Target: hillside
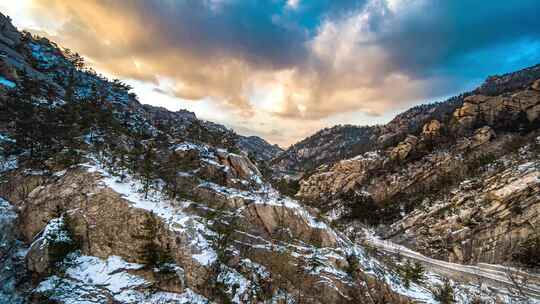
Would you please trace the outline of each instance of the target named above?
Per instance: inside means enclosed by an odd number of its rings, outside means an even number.
[[[535,270],[539,265],[535,245],[538,239],[538,211],[540,207],[540,118],[540,80],[539,67],[535,66],[514,73],[490,77],[476,90],[442,103],[414,108],[398,116],[387,125],[382,127],[384,131],[370,148],[364,153],[323,166],[309,176],[301,180],[297,197],[306,203],[321,209],[334,219],[336,224],[346,227],[360,222],[377,228],[384,238],[400,243],[433,258],[464,264],[485,263],[512,265]],[[385,145],[380,143],[391,137],[401,138],[397,144]]]

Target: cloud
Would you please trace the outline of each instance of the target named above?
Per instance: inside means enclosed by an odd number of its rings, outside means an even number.
[[[236,121],[261,116],[268,123],[319,126],[321,119],[329,119],[350,111],[374,116],[386,114],[422,100],[453,94],[490,73],[513,70],[539,61],[540,20],[537,16],[540,6],[537,0],[524,0],[508,5],[507,1],[486,1],[370,0],[363,1],[297,0],[241,1],[235,0],[169,0],[137,1],[33,0],[34,21],[54,30],[51,38],[87,56],[95,67],[121,77],[153,82],[161,92],[187,100],[210,99],[232,113],[229,125],[236,125]],[[516,47],[522,50],[522,56],[509,56]]]

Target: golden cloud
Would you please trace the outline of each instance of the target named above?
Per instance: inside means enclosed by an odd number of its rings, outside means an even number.
[[[131,2],[70,0],[35,0],[33,4],[39,19],[56,20],[61,24],[52,39],[89,57],[97,69],[105,70],[117,76],[157,82],[159,77],[166,77],[174,80],[176,84],[169,93],[182,98],[194,100],[211,97],[248,116],[254,111],[254,103],[249,93],[262,88],[280,89],[281,94],[273,94],[275,106],[272,113],[277,116],[300,119],[319,119],[338,113],[359,110],[374,114],[382,113],[395,106],[397,100],[408,101],[423,97],[423,82],[413,80],[392,70],[384,49],[372,44],[367,21],[374,8],[370,7],[339,22],[327,21],[323,23],[314,37],[305,43],[307,57],[300,62],[277,68],[255,62],[246,55],[217,50],[208,51],[198,45],[190,45],[192,39],[185,39],[185,32],[176,42],[174,29],[165,27],[168,23],[158,19],[149,12],[145,12]]]

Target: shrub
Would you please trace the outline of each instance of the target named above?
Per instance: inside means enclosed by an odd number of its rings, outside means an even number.
[[[73,165],[77,164],[81,162],[82,157],[80,152],[74,149],[70,148],[62,151],[55,155],[55,162],[63,168],[67,168]]]
[[[300,189],[300,185],[298,180],[293,180],[281,178],[281,179],[271,181],[272,186],[282,194],[293,198]]]
[[[454,291],[452,286],[449,280],[445,279],[442,284],[437,285],[434,289],[430,290],[435,300],[442,304],[451,304],[456,302],[454,298]]]
[[[173,264],[176,262],[168,248],[163,248],[156,240],[158,236],[159,226],[159,222],[153,213],[149,213],[145,218],[141,226],[141,234],[136,237],[144,242],[144,243],[139,254],[140,258],[143,260],[147,267],[158,268],[165,272],[168,270],[167,264]]]
[[[350,191],[346,192],[339,195],[339,200],[343,201],[346,208],[347,212],[344,216],[346,218],[359,220],[367,224],[371,225],[375,225],[379,223],[380,219],[380,212],[382,212],[381,207],[376,204],[373,199],[369,196],[356,193],[353,189]]]
[[[406,288],[409,288],[411,283],[421,284],[424,279],[424,272],[425,272],[424,268],[420,263],[416,262],[414,264],[407,260],[406,264],[402,265],[398,267],[398,271],[403,280]]]
[[[520,242],[517,247],[514,251],[512,258],[519,263],[523,265],[528,267],[535,268],[540,267],[540,236],[536,235],[531,237],[530,237],[525,240]]]
[[[472,159],[469,163],[469,168],[472,172],[477,171],[486,166],[493,163],[497,160],[497,156],[492,153],[484,153],[486,154],[481,154]]]
[[[44,233],[45,233],[44,237],[50,245],[49,250],[49,256],[51,263],[55,264],[63,261],[66,256],[70,253],[80,248],[80,242],[75,236],[69,228],[69,220],[67,216],[51,220],[47,226]]]
[[[358,258],[356,255],[352,254],[348,256],[347,257],[348,266],[346,270],[347,274],[351,276],[351,278],[356,279],[357,279],[357,273],[359,266]]]

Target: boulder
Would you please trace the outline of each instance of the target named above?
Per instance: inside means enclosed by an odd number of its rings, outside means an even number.
[[[540,79],[539,79],[535,81],[534,81],[532,85],[531,86],[532,89],[535,90],[540,91]]]
[[[475,148],[488,142],[493,139],[496,135],[492,128],[488,126],[484,126],[484,127],[477,129],[472,137],[470,144],[470,148]]]
[[[424,137],[431,138],[436,137],[440,135],[441,123],[437,120],[431,120],[431,121],[425,124],[424,125],[422,129],[422,134]]]
[[[416,136],[412,135],[408,135],[406,138],[390,151],[389,155],[390,159],[395,160],[403,160],[407,158],[415,149],[418,143],[418,139]]]

